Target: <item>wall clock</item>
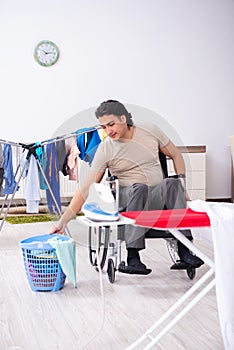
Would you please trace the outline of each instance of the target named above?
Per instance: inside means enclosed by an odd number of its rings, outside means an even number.
[[[58,60],[59,56],[59,49],[56,44],[51,41],[45,40],[41,40],[36,46],[34,52],[34,57],[37,62],[41,65],[47,67],[54,65]]]

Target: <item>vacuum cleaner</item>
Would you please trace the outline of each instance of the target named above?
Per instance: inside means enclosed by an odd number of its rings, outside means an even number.
[[[93,183],[90,187],[88,197],[82,208],[82,211],[87,218],[94,221],[116,221],[119,219],[119,215],[117,205],[110,187],[106,185],[99,183]]]

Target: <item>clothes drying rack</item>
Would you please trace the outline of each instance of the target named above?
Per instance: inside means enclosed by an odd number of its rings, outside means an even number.
[[[38,167],[44,179],[53,200],[59,217],[62,214],[60,208],[49,183],[44,171],[42,167],[36,151],[38,148],[70,138],[77,137],[81,135],[96,131],[102,127],[100,125],[96,125],[85,129],[85,130],[79,132],[79,130],[68,134],[62,135],[46,140],[40,142],[27,144],[19,142],[14,142],[0,139],[0,144],[7,144],[21,148],[25,151],[28,151],[24,162],[22,166],[18,164],[14,175],[15,179],[18,176],[13,192],[6,207],[6,209],[1,221],[0,228],[0,233],[5,221],[8,214],[14,198],[26,168],[28,160],[29,160],[31,155],[35,157]],[[3,201],[0,212],[0,216],[2,215],[3,211],[8,199],[9,195],[10,194],[6,194]],[[71,236],[67,227],[65,233]]]

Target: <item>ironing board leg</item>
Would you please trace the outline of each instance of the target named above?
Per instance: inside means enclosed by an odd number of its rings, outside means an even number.
[[[126,350],[130,350],[134,349],[145,340],[148,338],[151,338],[150,347],[146,347],[143,349],[149,349],[165,335],[184,315],[210,290],[212,289],[215,284],[215,278],[205,287],[203,289],[193,300],[189,302],[179,314],[173,318],[171,322],[155,337],[150,334],[157,329],[163,322],[167,320],[170,315],[181,305],[199,288],[213,275],[214,271],[212,267],[208,272],[197,281],[195,285],[190,288],[172,307],[166,311],[160,319],[151,327],[135,342],[129,346]]]
[[[180,321],[181,318],[189,312],[192,308],[194,306],[212,289],[215,285],[215,279],[214,279],[204,288],[203,288],[201,292],[180,312],[156,337],[152,339],[152,341],[143,349],[147,350],[150,349],[173,327],[176,323]]]
[[[184,307],[182,311],[178,314],[164,327],[162,331],[157,334],[157,336],[153,336],[152,333],[154,331],[166,320],[167,320],[170,315],[182,304],[202,285],[214,274],[214,267],[215,265],[213,261],[203,253],[177,229],[169,229],[175,238],[176,238],[181,242],[189,249],[211,267],[209,271],[202,277],[167,311],[164,314],[158,321],[135,342],[125,350],[131,350],[136,348],[140,344],[148,338],[151,339],[150,343],[143,349],[150,349],[176,324],[183,316],[189,312],[191,308],[207,294],[215,285],[215,278],[201,290],[201,292],[196,296]]]

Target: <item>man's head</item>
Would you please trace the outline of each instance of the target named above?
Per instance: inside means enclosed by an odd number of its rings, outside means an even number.
[[[95,114],[99,121],[101,126],[105,129],[107,133],[111,138],[116,139],[123,138],[127,136],[128,132],[133,124],[132,117],[123,104],[118,101],[114,100],[109,100],[102,102],[95,112]]]
[[[106,115],[114,115],[118,117],[120,117],[124,114],[126,118],[126,122],[128,126],[132,126],[133,124],[132,117],[130,113],[129,113],[124,105],[118,101],[114,100],[109,100],[102,102],[98,108],[96,109],[95,114],[98,119],[103,116]]]

